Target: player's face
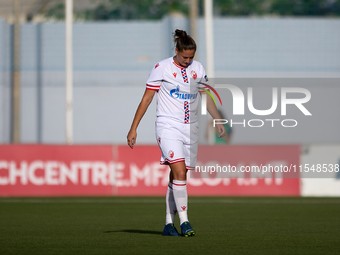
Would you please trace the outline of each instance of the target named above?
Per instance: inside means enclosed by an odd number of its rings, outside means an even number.
[[[177,51],[179,50],[176,47],[176,57],[175,57],[178,63],[176,63],[184,67],[188,67],[191,62],[193,59],[195,54],[195,50],[194,49],[190,50]]]

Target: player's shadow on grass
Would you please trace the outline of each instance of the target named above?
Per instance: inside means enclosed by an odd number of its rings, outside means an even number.
[[[125,229],[123,230],[106,231],[103,232],[106,233],[117,233],[121,232],[128,233],[147,234],[160,235],[162,235],[162,231],[143,230],[133,229]]]

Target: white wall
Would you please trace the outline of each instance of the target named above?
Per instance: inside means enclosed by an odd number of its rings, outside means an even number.
[[[306,146],[303,151],[304,152],[301,157],[301,165],[309,164],[308,167],[317,166],[317,164],[327,164],[328,173],[319,174],[319,178],[304,178],[304,177],[316,176],[312,174],[304,172],[301,181],[302,181],[301,194],[303,196],[340,196],[340,172],[330,172],[331,165],[335,166],[337,163],[338,167],[340,163],[340,144],[332,145],[326,144],[324,145],[314,145]]]

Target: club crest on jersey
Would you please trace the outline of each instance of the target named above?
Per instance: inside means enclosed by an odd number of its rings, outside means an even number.
[[[170,158],[173,158],[174,157],[174,153],[171,149],[168,154]]]
[[[176,79],[177,74],[175,71],[173,74],[173,75]]]
[[[155,68],[159,67],[159,63],[157,63],[154,68],[157,69]]]
[[[191,74],[192,78],[195,79],[197,78],[197,75],[195,71],[193,70],[192,69]]]
[[[171,97],[178,99],[187,99],[185,100],[192,99],[196,99],[197,95],[197,93],[193,94],[185,93],[180,93],[180,87],[181,86],[177,85],[176,89],[172,89],[170,92]]]

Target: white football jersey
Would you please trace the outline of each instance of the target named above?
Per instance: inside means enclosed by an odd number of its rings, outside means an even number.
[[[172,56],[156,64],[150,74],[146,84],[146,89],[157,90],[157,117],[165,117],[181,123],[195,123],[198,119],[197,114],[199,102],[198,93],[203,91],[198,88],[203,86],[197,83],[200,81],[206,83],[207,79],[205,71],[201,63],[193,60],[190,65],[186,68],[176,64]]]

